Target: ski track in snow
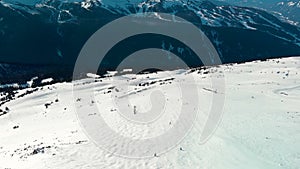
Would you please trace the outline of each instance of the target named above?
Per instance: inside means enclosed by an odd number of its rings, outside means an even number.
[[[0,169],[38,169],[53,168],[57,169],[82,168],[86,169],[107,168],[176,168],[249,169],[297,169],[300,165],[300,68],[300,56],[287,58],[271,60],[264,62],[259,61],[242,64],[224,65],[207,69],[208,70],[185,71],[181,70],[168,72],[168,77],[161,73],[157,73],[141,75],[127,75],[98,79],[97,82],[90,83],[92,78],[80,80],[82,92],[95,90],[95,100],[87,104],[80,98],[73,98],[72,91],[72,83],[61,83],[40,87],[34,92],[7,102],[0,106],[2,111],[8,108],[6,114],[0,115]],[[74,103],[84,106],[90,106],[90,104],[97,104],[103,114],[116,112],[114,105],[109,100],[111,91],[116,89],[112,85],[112,80],[130,82],[131,86],[126,90],[122,92],[131,97],[135,104],[144,103],[137,108],[146,110],[148,94],[155,90],[160,89],[165,92],[172,91],[174,86],[174,82],[184,80],[188,76],[194,75],[199,88],[199,95],[207,97],[216,92],[210,86],[209,77],[218,76],[220,71],[224,73],[226,81],[226,98],[222,120],[218,128],[209,141],[202,145],[198,142],[199,132],[193,129],[180,144],[170,151],[157,157],[146,159],[130,159],[112,155],[95,146],[88,138],[80,127],[75,108]],[[34,89],[28,89],[18,90],[17,96]],[[176,102],[170,98],[169,103],[176,108]],[[116,129],[123,130],[116,125]],[[95,89],[90,87],[95,84]],[[208,110],[203,108],[204,113]],[[89,114],[94,115],[94,111]]]

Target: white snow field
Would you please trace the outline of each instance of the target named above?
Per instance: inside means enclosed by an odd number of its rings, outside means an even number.
[[[139,75],[122,75],[93,80],[94,76],[90,74],[88,78],[78,81],[80,86],[75,90],[84,93],[92,90],[96,98],[88,100],[81,98],[73,98],[73,83],[61,83],[40,87],[36,89],[30,88],[17,91],[15,98],[1,105],[0,120],[0,169],[71,169],[75,168],[88,169],[123,168],[138,169],[149,168],[226,169],[300,169],[300,57],[291,57],[289,58],[252,62],[241,64],[226,65],[193,71],[187,70],[182,70]],[[77,116],[75,104],[88,110],[88,106],[97,105],[99,112],[87,112],[89,116],[101,116],[112,129],[127,137],[154,137],[170,129],[178,119],[181,97],[175,86],[177,81],[184,81],[189,76],[194,76],[198,89],[199,100],[201,105],[200,110],[205,118],[209,111],[211,95],[221,94],[210,86],[210,76],[220,76],[220,72],[224,72],[226,83],[225,99],[223,116],[216,130],[207,142],[200,144],[199,139],[200,131],[196,129],[198,125],[202,125],[201,117],[196,119],[195,126],[184,138],[181,142],[170,150],[149,158],[129,158],[112,154],[96,145],[84,131]],[[159,125],[140,126],[125,120],[118,113],[116,105],[112,100],[111,95],[115,89],[112,84],[120,81],[127,82],[131,85],[121,92],[129,95],[131,105],[135,105],[132,114],[138,114],[151,109],[150,94],[154,91],[160,91],[166,94],[164,111],[168,115],[159,115]],[[189,104],[188,101],[181,104]],[[122,148],[126,149],[126,144]]]

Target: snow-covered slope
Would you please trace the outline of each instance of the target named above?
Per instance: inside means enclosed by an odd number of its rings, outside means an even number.
[[[294,24],[299,26],[300,18],[300,1],[281,1],[283,2],[279,2],[275,5],[273,5],[271,6],[272,10],[280,12],[278,14],[286,17],[286,20],[294,21]]]
[[[300,18],[300,1],[296,0],[246,0],[248,1],[242,0],[218,0],[221,2],[227,2],[227,3],[236,5],[241,6],[253,7],[267,10],[277,16],[284,21],[288,22],[295,25],[299,26]]]
[[[185,70],[139,75],[124,75],[93,80],[90,78],[77,81],[79,88],[78,92],[87,92],[94,88],[95,100],[85,100],[81,98],[72,99],[72,83],[59,83],[42,87],[26,89],[8,93],[2,93],[0,107],[0,168],[19,169],[23,168],[38,169],[51,168],[55,169],[66,168],[94,168],[175,168],[248,169],[272,169],[297,169],[300,165],[300,114],[299,110],[300,100],[300,57],[294,57],[260,62],[253,62],[242,64],[226,65],[204,69]],[[211,88],[210,77],[220,78],[220,72],[224,73],[226,81],[226,97],[223,118],[218,128],[210,140],[203,145],[199,144],[199,130],[193,129],[180,144],[170,151],[152,158],[142,159],[132,159],[112,155],[98,147],[84,134],[76,115],[74,103],[88,109],[91,105],[96,104],[100,109],[101,115],[106,118],[108,123],[114,123],[118,113],[111,96],[111,91],[115,90],[112,85],[120,82],[130,84],[128,89],[122,92],[130,94],[130,99],[136,106],[138,113],[149,106],[149,94],[154,91],[160,90],[173,96],[166,99],[166,113],[176,113],[177,102],[181,99],[173,92],[176,82],[183,82],[191,76],[195,78],[198,88],[198,93],[204,106],[200,109],[204,115],[208,112],[209,98],[213,95],[223,94]],[[122,123],[116,123],[111,127],[126,135],[138,129],[134,127],[128,128],[122,128]],[[159,132],[172,128],[172,124],[165,120],[166,125]],[[91,116],[95,116],[98,112],[86,112]],[[196,126],[201,125],[201,121],[197,121]],[[150,134],[146,129],[144,135]]]

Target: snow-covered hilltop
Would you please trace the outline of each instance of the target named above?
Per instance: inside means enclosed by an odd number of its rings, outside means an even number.
[[[204,69],[184,70],[138,75],[127,75],[108,77],[99,79],[95,76],[89,75],[91,78],[78,81],[79,92],[87,92],[93,90],[95,95],[95,99],[76,98],[72,99],[72,83],[59,83],[42,87],[30,88],[1,94],[0,111],[0,168],[23,169],[53,168],[57,169],[74,168],[170,168],[201,168],[222,169],[226,168],[235,169],[260,168],[285,169],[298,168],[300,161],[299,151],[300,147],[300,114],[299,110],[300,98],[300,57],[295,57],[282,59],[270,60],[262,62],[258,61],[241,64],[226,65]],[[176,114],[176,108],[182,100],[173,91],[178,81],[184,82],[189,76],[194,76],[198,89],[198,93],[202,101],[201,113],[205,114],[209,112],[209,98],[214,95],[224,94],[217,91],[211,87],[210,77],[222,78],[220,72],[224,73],[226,80],[226,98],[224,106],[224,112],[222,120],[216,131],[209,141],[202,145],[199,144],[199,130],[193,129],[180,144],[173,149],[163,154],[157,154],[147,159],[131,159],[115,156],[94,145],[92,141],[84,133],[77,118],[75,104],[87,109],[96,104],[99,108],[100,112],[85,112],[89,116],[103,116],[113,129],[129,137],[136,137],[131,132],[141,132],[137,124],[127,126],[128,121],[116,121],[120,116],[111,96],[112,90],[118,90],[112,85],[121,82],[130,84],[128,89],[120,92],[128,93],[132,104],[136,106],[131,113],[138,114],[149,107],[149,95],[153,92],[159,90],[169,95],[175,94],[173,97],[166,97],[166,113]],[[172,121],[166,120],[161,122],[162,127],[159,131],[163,133],[171,128],[176,123],[176,119]],[[151,130],[144,130],[146,137]],[[194,124],[202,125],[201,119]],[[187,100],[184,104],[191,104]]]

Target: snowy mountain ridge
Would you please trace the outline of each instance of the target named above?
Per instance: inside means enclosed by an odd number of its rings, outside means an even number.
[[[282,2],[276,3],[280,6],[282,6],[286,5],[290,7],[296,7],[300,8],[300,1],[291,1],[287,2]]]
[[[234,6],[230,6],[225,4],[219,3],[216,5],[208,1],[172,0],[104,0],[65,1],[54,1],[50,0],[39,3],[37,3],[33,6],[27,5],[21,4],[23,3],[12,4],[1,2],[4,6],[18,9],[30,13],[34,15],[38,14],[40,8],[47,8],[55,10],[59,15],[52,17],[57,17],[57,22],[61,23],[76,20],[76,15],[72,14],[68,8],[68,5],[72,4],[80,4],[83,9],[90,10],[94,7],[102,8],[106,9],[110,11],[128,15],[141,12],[149,12],[156,11],[154,6],[160,6],[165,9],[169,9],[172,10],[172,13],[176,14],[177,12],[176,8],[182,7],[194,12],[201,20],[203,25],[206,25],[218,27],[224,26],[233,27],[242,27],[246,29],[256,29],[255,26],[261,23],[256,21],[257,19],[261,19],[268,23],[272,24],[276,27],[279,26],[268,19],[262,14],[255,10]],[[65,20],[61,20],[60,15],[68,15],[72,19]],[[254,18],[257,14],[260,18]]]
[[[0,75],[12,75],[1,81],[10,81],[21,78],[25,83],[33,77],[38,76],[42,76],[46,78],[55,74],[60,79],[66,77],[60,77],[61,73],[57,71],[57,67],[63,67],[64,76],[70,77],[72,72],[72,68],[82,47],[89,37],[104,25],[120,17],[132,14],[147,12],[165,13],[174,14],[191,22],[206,34],[216,49],[223,63],[238,63],[256,60],[263,60],[275,57],[293,56],[300,54],[300,28],[289,23],[283,22],[276,17],[264,10],[254,8],[237,6],[221,3],[212,3],[211,1],[163,0],[158,1],[154,0],[114,1],[103,1],[94,0],[78,1],[61,1],[50,0],[46,1],[37,1],[33,4],[18,3],[14,2],[0,1],[0,63],[11,64],[9,67],[18,67],[24,71],[18,74],[13,72],[8,67],[7,71],[0,72]],[[169,43],[169,49],[180,57],[190,59],[188,61],[197,67],[204,64],[192,61],[193,53],[190,53],[188,48],[171,39],[147,37],[147,41],[143,41],[137,47],[133,41],[128,44],[130,48],[122,48],[122,51],[113,52],[109,58],[107,69],[113,69],[116,61],[126,53],[139,49],[150,47],[161,48]],[[46,68],[42,67],[37,74],[32,76],[32,70],[27,69],[28,65],[45,65]],[[187,48],[182,52],[178,54],[178,48]]]

